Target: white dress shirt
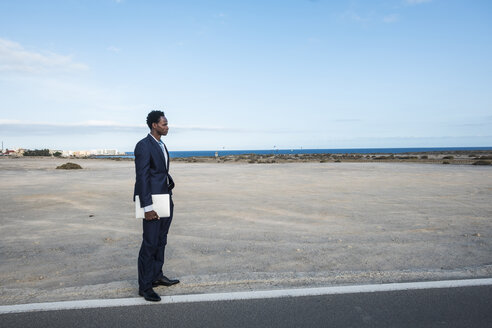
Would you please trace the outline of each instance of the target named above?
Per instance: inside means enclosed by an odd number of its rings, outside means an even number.
[[[166,150],[165,152],[165,147],[163,142],[156,139],[153,135],[149,133],[149,134],[159,145],[162,150],[164,155],[166,168],[167,168],[168,156]],[[153,210],[153,206],[151,205],[149,205],[144,207],[144,212],[149,212]]]

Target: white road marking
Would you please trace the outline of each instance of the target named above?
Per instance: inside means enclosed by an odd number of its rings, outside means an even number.
[[[339,286],[315,288],[291,289],[241,292],[221,293],[163,296],[161,302],[148,302],[141,298],[100,299],[92,300],[69,301],[12,305],[0,306],[0,314],[17,313],[79,309],[128,306],[199,302],[258,299],[290,297],[311,296],[338,294],[368,293],[379,292],[444,288],[450,288],[492,285],[492,278],[478,279],[454,280],[421,282],[377,284],[346,286]]]

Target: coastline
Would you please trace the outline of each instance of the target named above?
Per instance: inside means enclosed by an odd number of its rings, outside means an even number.
[[[171,151],[170,161],[174,162],[199,163],[238,163],[261,164],[288,163],[311,163],[316,162],[323,163],[332,162],[375,163],[379,162],[400,163],[443,164],[474,165],[492,165],[492,149],[487,149],[483,150],[449,150],[443,151],[439,150],[427,151],[405,152],[397,152],[393,153],[389,152],[339,153],[299,153],[295,154],[283,153],[270,153],[266,154],[256,153],[232,154],[227,155],[205,156],[173,156]],[[79,157],[75,156],[65,157],[55,157],[59,159],[71,160],[78,159],[92,159],[122,161],[134,161],[133,155],[103,155],[101,156],[87,156]],[[32,156],[2,156],[3,159],[9,158],[13,159],[26,158],[38,158],[40,159],[52,157]],[[201,153],[199,152],[189,152],[192,153]]]
[[[230,162],[244,162],[252,164],[293,163],[314,162],[324,163],[327,162],[359,162],[363,163],[380,162],[391,162],[430,163],[435,164],[439,163],[448,164],[474,164],[481,161],[478,165],[490,165],[492,158],[492,150],[482,150],[478,151],[466,150],[456,150],[452,151],[437,151],[394,153],[347,153],[343,154],[321,153],[299,154],[249,154],[218,156],[203,156],[182,157],[172,158],[173,161],[180,162],[192,162],[190,163],[211,162],[223,163]]]
[[[281,154],[277,153],[263,154],[248,153],[244,154],[208,156],[186,156],[182,157],[176,156],[169,158],[174,162],[201,163],[241,163],[258,164],[291,163],[316,162],[322,163],[329,162],[342,162],[369,163],[373,162],[410,163],[443,164],[459,164],[492,165],[492,150],[449,150],[447,151],[435,151],[390,153],[373,152],[375,153],[316,153],[294,154]],[[100,159],[107,159],[121,161],[133,161],[133,156],[93,156],[87,158]]]

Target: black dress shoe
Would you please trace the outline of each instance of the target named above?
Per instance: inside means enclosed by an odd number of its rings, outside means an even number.
[[[161,286],[159,285],[166,286],[170,286],[179,283],[180,281],[176,279],[170,279],[165,276],[163,276],[163,277],[153,282],[152,285],[154,287]]]
[[[144,297],[145,300],[150,301],[157,302],[161,300],[160,296],[151,288],[148,289],[144,291],[139,290],[139,295]]]

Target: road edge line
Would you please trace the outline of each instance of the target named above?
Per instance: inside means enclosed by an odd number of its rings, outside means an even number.
[[[148,302],[141,298],[98,299],[90,300],[67,301],[10,305],[0,306],[0,314],[20,313],[46,311],[70,310],[96,308],[113,307],[183,303],[225,301],[274,298],[330,295],[339,294],[370,293],[379,292],[413,290],[426,289],[467,287],[492,285],[492,278],[484,278],[480,279],[471,279],[415,282],[360,285],[350,285],[312,288],[286,289],[257,291],[219,293],[163,296],[161,302]]]

